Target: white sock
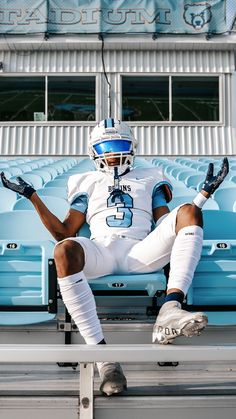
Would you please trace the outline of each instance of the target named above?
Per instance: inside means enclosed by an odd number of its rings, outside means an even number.
[[[78,328],[82,336],[87,344],[97,344],[104,338],[100,322],[97,315],[95,300],[91,290],[83,272],[78,272],[78,273],[58,279],[60,289],[63,301],[67,308],[67,309]]]
[[[192,282],[195,270],[200,259],[202,247],[203,239],[203,230],[201,227],[194,225],[182,228],[178,233],[175,240],[172,250],[170,261],[170,271],[168,285],[168,289],[172,289],[175,288],[179,289],[186,295],[189,288]]]

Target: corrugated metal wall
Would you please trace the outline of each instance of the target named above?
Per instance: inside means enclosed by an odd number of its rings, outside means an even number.
[[[112,113],[114,117],[121,117],[120,75],[133,73],[138,74],[172,73],[224,74],[223,93],[225,99],[224,108],[224,124],[207,126],[188,125],[152,123],[136,123],[132,124],[140,143],[139,148],[139,154],[146,155],[226,155],[236,154],[235,134],[232,107],[232,75],[235,69],[234,51],[205,51],[201,50],[189,51],[149,51],[127,50],[119,51],[106,50],[104,56],[107,73],[112,85]],[[5,155],[87,155],[87,143],[89,132],[94,123],[87,122],[77,124],[47,123],[17,123],[13,124],[1,123],[0,128],[0,154]],[[96,74],[98,83],[97,91],[98,95],[97,119],[100,120],[108,115],[108,89],[104,78],[100,51],[14,51],[0,51],[0,59],[4,64],[4,74],[62,74],[69,73]]]
[[[134,127],[135,134],[139,141],[138,154],[143,155],[228,155],[236,154],[235,144],[233,145],[230,127],[160,127],[151,125],[149,126],[138,126]],[[0,145],[1,155],[87,155],[87,139],[91,128],[87,126],[39,126],[35,127],[21,126],[14,127],[0,127]]]
[[[179,72],[190,73],[188,72],[223,73],[231,72],[235,67],[233,51],[216,51],[198,50],[176,51],[148,50],[144,51],[136,50],[108,50],[104,52],[104,56],[107,72],[119,73],[124,72],[132,73],[149,72],[172,73]],[[3,61],[5,72],[56,73],[81,73],[93,72],[98,73],[103,71],[101,56],[101,51],[91,50],[83,51],[64,51],[14,51],[2,51],[0,54],[0,60]]]

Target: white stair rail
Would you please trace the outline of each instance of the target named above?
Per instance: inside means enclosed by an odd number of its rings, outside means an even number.
[[[79,415],[80,419],[93,419],[93,388],[94,362],[100,361],[129,363],[172,362],[197,362],[201,361],[205,362],[224,361],[236,361],[236,345],[231,344],[223,345],[192,346],[188,345],[169,345],[163,346],[154,344],[126,345],[80,345],[36,344],[32,345],[22,344],[11,345],[5,344],[0,344],[0,363],[13,364],[24,363],[22,364],[39,363],[76,362],[80,363],[80,410]]]
[[[234,361],[236,360],[236,345],[231,344],[198,346],[184,345],[166,345],[148,344],[132,345],[128,344],[112,345],[88,345],[74,344],[70,345],[52,344],[0,344],[0,363],[42,363],[71,362],[88,363],[100,361],[115,362],[139,363],[146,362],[169,362],[174,361],[178,362],[189,361]]]

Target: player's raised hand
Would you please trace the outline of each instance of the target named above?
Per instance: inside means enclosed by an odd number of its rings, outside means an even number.
[[[30,199],[35,190],[30,184],[24,181],[21,177],[17,177],[17,179],[19,183],[18,184],[10,181],[5,177],[4,172],[1,172],[1,178],[3,186],[29,199]]]
[[[218,173],[214,176],[214,165],[213,163],[209,163],[208,169],[205,181],[204,182],[202,188],[202,190],[206,192],[210,195],[214,193],[221,183],[223,182],[229,171],[229,163],[227,157],[224,157],[221,167],[221,168]]]

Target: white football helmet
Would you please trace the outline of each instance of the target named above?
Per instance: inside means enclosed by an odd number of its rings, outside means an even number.
[[[133,161],[137,146],[137,141],[134,136],[132,129],[124,122],[111,118],[103,120],[92,130],[89,141],[89,150],[88,150],[90,158],[94,160],[95,165],[98,170],[114,173],[114,166],[118,168],[118,174],[120,175],[133,166]],[[109,165],[109,158],[112,159],[116,158],[118,164]]]

